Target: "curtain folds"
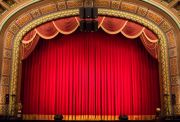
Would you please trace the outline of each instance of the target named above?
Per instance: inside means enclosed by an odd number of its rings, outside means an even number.
[[[25,36],[24,40],[28,39],[26,38],[32,37],[32,39],[24,42],[25,43],[20,45],[21,55],[20,54],[21,58],[22,59],[26,59],[32,52],[36,46],[40,38],[35,32],[34,30],[32,31]],[[34,41],[31,41],[32,40]]]
[[[124,36],[128,38],[133,39],[140,37],[143,42],[144,45],[148,51],[154,58],[158,59],[158,39],[156,35],[152,32],[146,28],[134,22],[130,22],[130,21],[118,18],[108,17],[98,17],[99,24],[98,27],[103,29],[103,30],[109,34],[116,34],[120,33],[124,35]],[[22,45],[26,45],[30,43],[33,45],[35,45],[37,44],[35,39],[36,39],[35,36],[38,36],[44,39],[51,39],[55,37],[60,33],[61,34],[67,35],[72,33],[76,31],[79,26],[79,18],[77,17],[72,17],[68,18],[65,18],[52,21],[39,26],[31,31],[24,37],[22,41]],[[20,53],[22,54],[21,57],[22,60],[26,58],[30,53],[28,52],[32,52],[33,49],[29,49],[30,48],[21,50],[25,52]],[[24,48],[27,46],[22,46],[20,47]],[[28,49],[31,51],[27,51]]]
[[[75,32],[70,35],[59,35],[52,39],[45,41],[41,38],[36,47],[29,57],[23,60],[22,83],[22,94],[23,113],[26,118],[30,115],[38,115],[39,118],[43,118],[48,117],[45,119],[52,119],[52,115],[58,114],[62,114],[65,116],[64,120],[81,120],[84,118],[88,119],[109,120],[117,120],[119,115],[137,116],[141,118],[146,115],[151,116],[155,114],[155,109],[160,106],[160,96],[158,72],[158,61],[151,56],[142,45],[140,38],[132,39],[127,39],[121,34],[109,35],[100,30],[95,33],[85,33]],[[34,37],[34,32],[32,32],[31,37]]]

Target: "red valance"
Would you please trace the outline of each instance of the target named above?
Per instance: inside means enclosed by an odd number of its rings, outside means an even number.
[[[156,35],[151,31],[145,27],[142,26],[134,22],[129,21],[124,19],[109,17],[98,17],[99,25],[97,26],[109,34],[116,34],[120,33],[124,35],[125,37],[133,39],[136,38],[140,37],[142,41],[142,42],[147,50],[154,58],[158,59],[158,39]],[[26,34],[22,41],[21,50],[21,58],[22,60],[29,56],[35,47],[40,37],[46,39],[51,39],[55,37],[60,33],[65,35],[70,34],[77,30],[77,29],[79,26],[79,18],[77,17],[69,17],[71,18],[66,18],[60,19],[45,23],[46,24],[41,25],[33,30]]]

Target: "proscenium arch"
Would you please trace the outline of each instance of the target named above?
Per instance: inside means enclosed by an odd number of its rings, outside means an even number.
[[[162,111],[164,116],[168,116],[172,115],[171,99],[170,94],[171,94],[170,89],[169,69],[168,53],[167,42],[166,36],[159,27],[152,22],[144,18],[134,14],[117,10],[99,8],[98,14],[104,16],[110,16],[122,18],[130,20],[138,23],[150,29],[151,30],[158,36],[160,48],[159,57],[159,67],[160,85],[160,89],[161,103]],[[19,70],[18,67],[19,63],[21,63],[20,58],[20,51],[19,47],[22,39],[25,34],[32,29],[39,25],[44,23],[48,21],[51,21],[58,18],[62,18],[66,17],[75,16],[79,15],[79,10],[77,9],[73,9],[69,10],[59,11],[58,12],[46,15],[30,22],[19,31],[16,35],[14,39],[13,50],[13,55],[11,71],[10,91],[10,98],[9,111],[9,115],[14,116],[16,112],[16,101],[13,97],[13,95],[16,95],[17,87],[17,78]]]
[[[180,29],[180,24],[176,16],[174,16],[174,14],[166,9],[162,6],[156,5],[158,4],[151,0],[140,0],[142,1],[156,7],[157,8],[161,10],[166,13],[169,17],[171,17],[176,24],[179,29]],[[16,13],[22,9],[26,7],[41,1],[42,0],[31,0],[31,1],[17,9],[17,10],[11,13],[5,18],[3,20],[1,24],[0,22],[0,31],[1,31],[3,27],[6,23],[8,20],[9,19]]]

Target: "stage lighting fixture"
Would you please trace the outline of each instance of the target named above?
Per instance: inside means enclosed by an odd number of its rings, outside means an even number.
[[[161,109],[160,108],[156,108],[155,120],[159,120],[161,116]]]
[[[80,25],[80,31],[83,32],[96,32],[98,29],[98,21],[96,19],[98,16],[97,17],[98,13],[98,9],[95,7],[81,7],[80,9],[79,7]]]
[[[95,7],[93,7],[92,10],[92,18],[94,19],[98,18],[98,9]]]
[[[85,18],[92,18],[92,8],[90,7],[88,7],[84,9],[85,11]]]
[[[87,32],[91,32],[92,30],[93,25],[92,21],[86,21],[85,26],[85,31]]]
[[[85,9],[86,8],[82,7],[80,8],[79,9],[79,14],[81,19],[85,19]]]
[[[119,120],[128,120],[128,116],[126,115],[120,115],[119,118]]]
[[[63,115],[61,114],[56,114],[54,117],[55,122],[56,121],[60,121],[63,120]]]
[[[86,26],[85,27],[86,21],[85,20],[81,20],[80,23],[80,31],[83,32],[85,30]]]
[[[98,31],[98,21],[94,20],[92,22],[92,31],[94,32]]]
[[[98,21],[94,20],[81,20],[80,23],[80,31],[83,32],[96,32],[98,29]]]
[[[79,8],[79,14],[81,19],[85,19],[90,18],[96,19],[98,16],[98,9],[95,7],[83,7]]]

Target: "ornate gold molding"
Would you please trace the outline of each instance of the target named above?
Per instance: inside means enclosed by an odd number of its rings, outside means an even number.
[[[5,25],[9,18],[11,18],[14,14],[19,12],[20,10],[24,9],[28,6],[30,6],[37,3],[41,1],[42,0],[23,0],[19,2],[18,1],[14,7],[14,5],[10,7],[12,9],[8,9],[5,7],[2,8],[4,8],[4,12],[1,12],[0,15],[6,15],[3,17],[1,17],[2,21],[0,19],[0,31],[4,25]],[[159,1],[159,2],[156,0],[139,0],[140,1],[141,1],[152,6],[154,6],[158,9],[160,10],[168,16],[175,22],[177,27],[180,29],[180,25],[179,23],[180,19],[178,11],[176,11],[172,3],[171,6],[168,6],[163,3],[165,2],[160,2],[160,0]],[[109,6],[109,8],[111,3],[112,8],[120,7],[119,6],[120,2],[125,2],[125,0],[94,0],[95,1],[95,5],[100,6]],[[68,2],[69,8],[82,5],[83,4],[81,4],[77,2],[78,0],[68,0]],[[131,3],[137,3],[138,0],[137,0],[135,1],[131,1]],[[65,0],[58,0],[58,2],[65,2]],[[66,6],[61,4],[61,8],[63,8]],[[57,2],[57,0],[56,1],[54,0],[53,2]],[[47,4],[49,2],[48,0]],[[179,1],[174,1],[177,2]],[[3,3],[2,7],[3,5],[4,5]],[[80,1],[82,0],[79,0]],[[77,4],[74,4],[75,3]]]
[[[123,18],[139,23],[143,25],[153,31],[158,37],[160,41],[159,40],[160,48],[160,53],[159,57],[160,61],[159,65],[160,73],[160,83],[161,89],[160,87],[161,93],[161,104],[163,113],[166,117],[172,114],[171,104],[170,93],[170,87],[168,58],[167,52],[168,50],[166,41],[166,37],[165,35],[159,27],[152,22],[142,17],[135,14],[121,11],[117,10],[105,9],[100,8],[99,11],[99,15],[103,15],[116,17]],[[74,16],[78,15],[79,13],[78,9],[73,9],[69,10],[59,11],[58,12],[46,15],[30,22],[19,31],[18,32],[14,39],[13,54],[12,69],[11,73],[10,92],[10,97],[9,114],[11,115],[15,115],[15,111],[16,105],[15,106],[16,100],[17,99],[14,99],[13,95],[16,95],[17,87],[17,86],[18,66],[20,62],[19,53],[19,49],[20,43],[24,35],[29,31],[37,26],[46,22],[49,21],[59,18]]]

